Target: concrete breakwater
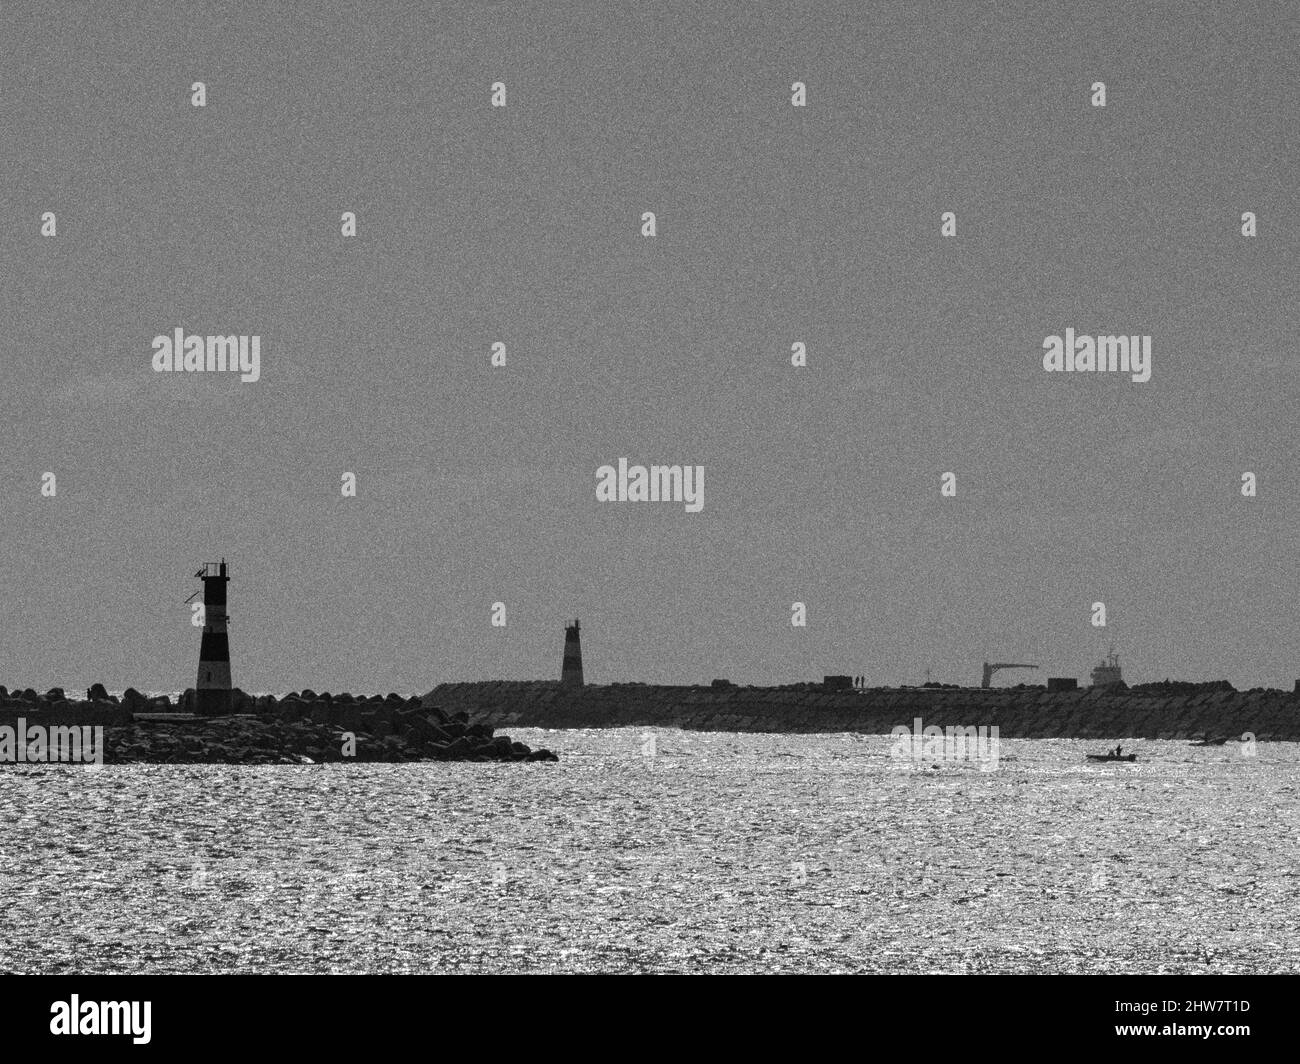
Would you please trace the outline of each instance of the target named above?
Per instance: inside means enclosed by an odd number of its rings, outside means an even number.
[[[794,733],[849,732],[888,734],[897,726],[911,728],[916,718],[941,727],[998,726],[1001,738],[1161,739],[1238,738],[1247,733],[1262,741],[1300,741],[1300,696],[1277,690],[1234,691],[1217,684],[1144,685],[1143,689],[1090,689],[1049,692],[1043,687],[989,688],[874,688],[830,692],[817,685],[770,688],[731,686],[708,687],[631,684],[568,686],[548,681],[443,683],[424,697],[424,705],[467,714],[468,720],[489,725],[545,728],[666,727],[701,730]]]
[[[433,760],[482,761],[556,761],[555,755],[496,734],[494,726],[469,720],[466,714],[422,706],[421,698],[335,696],[307,691],[280,699],[270,696],[252,697],[235,690],[232,715],[195,716],[193,691],[186,691],[174,705],[168,697],[148,698],[130,689],[119,699],[95,685],[84,700],[69,699],[60,688],[41,695],[30,689],[12,694],[0,686],[0,728],[66,729],[103,729],[102,763],[199,763],[258,764],[342,762],[403,762]]]

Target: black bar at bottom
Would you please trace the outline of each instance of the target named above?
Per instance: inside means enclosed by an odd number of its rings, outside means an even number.
[[[693,1055],[714,1044],[734,1056],[749,1044],[770,1051],[782,1041],[803,1051],[834,1044],[951,1046],[969,1038],[986,1045],[994,1038],[999,1052],[1067,1046],[1072,1050],[1131,1048],[1137,1053],[1204,1046],[1217,1051],[1280,1048],[1294,1036],[1293,982],[1277,976],[893,976],[744,978],[722,976],[701,985],[679,977],[644,978],[631,985],[608,976],[455,978],[426,976],[11,976],[0,979],[0,1023],[6,1050],[155,1053],[274,1049],[301,1052],[397,1051],[414,1044],[526,1052],[545,1047],[560,1052],[658,1046],[664,1052],[689,1045]]]

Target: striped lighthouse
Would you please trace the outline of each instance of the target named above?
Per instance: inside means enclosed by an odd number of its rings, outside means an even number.
[[[231,677],[227,622],[227,588],[228,579],[226,563],[223,559],[220,563],[207,563],[196,574],[203,582],[204,619],[196,688],[196,712],[201,715],[218,715],[231,713]]]
[[[579,626],[579,622],[576,618],[572,625],[566,625],[566,630],[562,669],[561,683],[567,685],[583,686],[583,673]]]

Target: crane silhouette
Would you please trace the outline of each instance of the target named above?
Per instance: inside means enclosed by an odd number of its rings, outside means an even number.
[[[983,669],[982,688],[989,688],[994,673],[999,670],[1011,668],[1021,668],[1036,669],[1040,666],[1033,664],[1005,663],[995,663],[983,662]]]

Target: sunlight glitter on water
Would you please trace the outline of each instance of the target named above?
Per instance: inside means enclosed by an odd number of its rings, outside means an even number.
[[[1235,746],[1196,748],[1177,742],[1132,741],[1137,764],[1087,764],[1083,755],[1100,744],[1069,740],[1003,740],[996,772],[965,762],[900,772],[888,736],[739,734],[647,729],[549,731],[512,728],[512,738],[559,752],[560,763],[267,766],[0,767],[0,800],[5,811],[0,881],[7,903],[0,927],[0,967],[17,972],[846,971],[915,972],[1300,972],[1300,934],[1295,928],[1300,780],[1300,744],[1259,744],[1252,758]]]

